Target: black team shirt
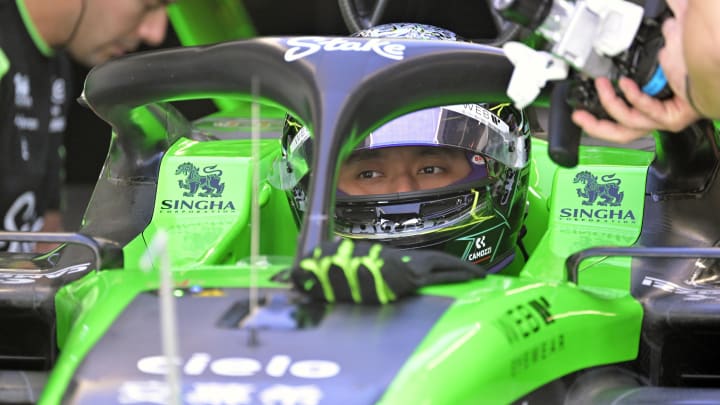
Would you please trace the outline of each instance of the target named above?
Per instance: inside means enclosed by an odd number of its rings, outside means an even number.
[[[51,50],[39,36],[28,15],[21,0],[0,0],[0,228],[9,231],[39,231],[43,224],[42,215],[48,210],[58,210],[60,205],[60,184],[62,165],[60,156],[68,109],[71,71],[69,60],[63,53]],[[31,245],[23,243],[0,241],[0,251],[27,251]]]

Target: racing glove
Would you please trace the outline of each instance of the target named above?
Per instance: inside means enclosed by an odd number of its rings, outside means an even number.
[[[483,277],[487,274],[482,267],[442,252],[426,250],[401,250],[376,243],[344,239],[340,241],[327,242],[318,247],[309,255],[300,259],[298,263],[291,271],[291,279],[296,288],[314,298],[331,302],[350,302],[370,304],[385,304],[414,293],[420,287],[436,284],[461,282]]]

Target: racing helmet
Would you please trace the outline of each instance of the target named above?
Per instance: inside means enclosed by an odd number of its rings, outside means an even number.
[[[528,163],[530,149],[529,124],[523,113],[507,103],[494,104],[478,103],[435,107],[412,112],[385,123],[362,140],[352,153],[398,147],[425,147],[451,150],[468,164],[467,174],[462,178],[442,187],[371,195],[351,195],[341,190],[336,191],[335,233],[343,238],[377,241],[401,249],[427,248],[440,250],[485,267],[489,271],[499,271],[514,259],[516,244],[525,217],[529,170]],[[306,211],[306,192],[309,181],[308,169],[312,150],[312,135],[294,116],[286,115],[282,142],[283,182],[298,224]],[[378,26],[353,35],[365,37],[394,37],[428,39],[461,40],[453,32],[427,25],[394,23]]]

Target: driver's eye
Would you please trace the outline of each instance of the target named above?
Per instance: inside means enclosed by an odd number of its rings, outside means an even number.
[[[421,168],[418,172],[420,174],[435,174],[440,173],[444,170],[443,169],[437,166],[429,166]]]
[[[367,171],[362,171],[358,176],[358,178],[363,179],[369,179],[377,177],[379,177],[379,172],[372,170],[365,170]]]

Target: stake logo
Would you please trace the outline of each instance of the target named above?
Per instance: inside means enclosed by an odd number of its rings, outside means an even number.
[[[390,59],[397,60],[402,60],[404,57],[405,45],[394,43],[387,40],[375,38],[367,40],[361,40],[341,38],[311,37],[300,37],[287,40],[287,44],[290,48],[284,53],[284,61],[291,62],[312,55],[322,50],[327,52],[342,51],[369,52],[373,52],[380,56]]]
[[[161,210],[168,212],[172,211],[176,213],[200,213],[236,211],[232,201],[228,201],[218,200],[223,194],[225,183],[221,181],[223,172],[214,165],[206,166],[202,168],[202,175],[200,169],[190,162],[186,162],[179,165],[175,171],[175,175],[183,175],[184,179],[178,180],[178,185],[181,190],[185,190],[182,196],[191,198],[185,199],[166,199],[161,201]],[[191,197],[201,197],[204,199],[196,199]]]
[[[584,185],[576,189],[577,196],[581,198],[580,203],[587,208],[575,208],[565,207],[560,209],[560,218],[566,220],[601,223],[636,223],[636,217],[633,211],[615,207],[621,207],[624,195],[620,187],[622,180],[616,177],[615,173],[601,176],[598,181],[598,176],[588,171],[581,171],[574,176],[573,183]]]

